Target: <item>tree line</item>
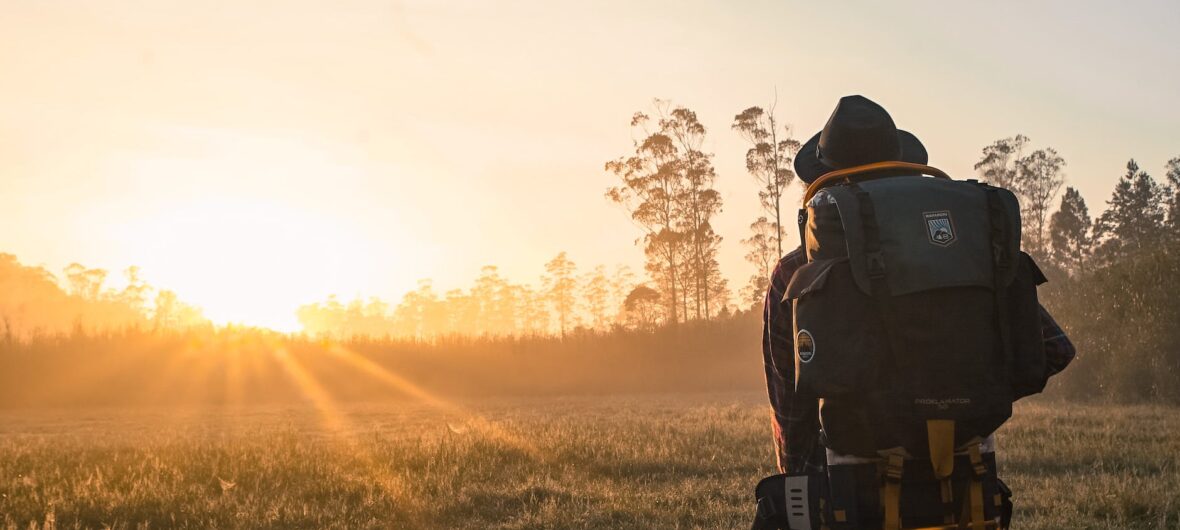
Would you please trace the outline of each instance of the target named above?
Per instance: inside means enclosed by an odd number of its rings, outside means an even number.
[[[77,332],[94,332],[124,328],[159,329],[182,329],[210,326],[200,310],[180,300],[175,292],[156,288],[144,282],[137,267],[130,267],[124,271],[126,286],[121,289],[110,288],[107,284],[109,274],[106,270],[86,267],[78,263],[69,264],[59,277],[43,267],[22,265],[13,254],[0,253],[0,336],[8,341],[22,340],[35,335],[53,335]]]
[[[1180,401],[1180,328],[1180,306],[1175,299],[1180,285],[1180,158],[1173,158],[1164,167],[1165,181],[1157,181],[1133,160],[1129,160],[1102,213],[1092,218],[1084,200],[1074,188],[1066,188],[1056,212],[1049,219],[1044,255],[1051,282],[1042,288],[1042,298],[1079,347],[1078,359],[1062,383],[1071,397]]]
[[[566,252],[561,252],[545,264],[545,272],[536,285],[512,282],[502,276],[496,266],[484,266],[471,288],[458,288],[439,293],[429,279],[420,281],[416,290],[409,292],[394,306],[378,298],[358,299],[345,303],[334,297],[297,308],[297,317],[305,333],[342,338],[357,336],[390,337],[429,340],[444,336],[464,335],[494,337],[552,335],[563,336],[575,330],[605,332],[618,328],[649,329],[653,325],[648,304],[631,294],[635,288],[634,275],[628,267],[620,266],[609,272],[603,264],[581,273]]]

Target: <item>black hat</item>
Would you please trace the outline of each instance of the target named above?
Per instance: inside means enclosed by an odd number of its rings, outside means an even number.
[[[811,183],[821,175],[835,170],[882,161],[900,161],[926,165],[928,158],[927,152],[919,140],[909,132],[897,128],[887,111],[876,103],[860,95],[842,97],[824,128],[803,145],[794,161],[795,172],[805,183]]]

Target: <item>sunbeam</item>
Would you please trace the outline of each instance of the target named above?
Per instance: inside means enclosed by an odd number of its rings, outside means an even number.
[[[343,442],[346,455],[360,460],[368,475],[365,482],[375,484],[391,499],[402,501],[407,497],[407,484],[405,480],[391,472],[391,461],[378,459],[368,447],[361,441],[358,430],[354,428],[326,389],[294,357],[285,347],[276,342],[271,350],[273,356],[311,402],[317,411],[325,428],[339,436],[338,441]],[[341,478],[355,481],[359,478],[350,476]]]
[[[458,404],[435,395],[399,375],[394,373],[359,354],[338,343],[330,343],[327,351],[336,359],[341,360],[362,373],[371,377],[388,387],[412,398],[419,402],[431,407],[460,417],[482,436],[508,445],[523,451],[531,457],[539,457],[540,453],[535,445],[521,437],[510,432],[480,415]]]

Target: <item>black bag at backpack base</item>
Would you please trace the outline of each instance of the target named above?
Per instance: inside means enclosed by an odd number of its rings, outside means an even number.
[[[971,477],[971,467],[967,456],[961,455],[956,458],[952,480],[954,492],[950,506],[944,506],[941,500],[940,484],[934,475],[928,459],[908,459],[901,481],[900,509],[902,528],[925,528],[946,524],[946,514],[960,514],[969,497],[968,490]],[[880,469],[876,463],[829,466],[828,471],[832,490],[826,503],[825,526],[832,530],[868,530],[881,528],[883,508],[880,487]],[[1005,496],[998,480],[994,452],[982,455],[988,473],[982,480],[985,518],[995,520],[1002,515]]]
[[[832,530],[867,529],[881,528],[882,505],[879,486],[881,475],[878,463],[828,466],[827,472],[798,475],[779,474],[762,479],[755,488],[755,513],[751,530],[796,530],[828,528]],[[901,509],[905,529],[942,525],[945,521],[945,510],[941,503],[939,485],[927,460],[909,460],[902,481]],[[1000,528],[1008,528],[1012,513],[1011,491],[997,476],[994,452],[982,455],[988,476],[983,480],[984,498],[990,501],[985,507],[985,515],[989,520],[1000,519]],[[970,465],[965,456],[959,456],[952,479],[957,501],[950,507],[951,511],[960,512],[967,493]],[[799,489],[800,480],[804,481],[806,488]]]
[[[755,488],[756,510],[751,530],[819,530],[823,524],[821,516],[827,493],[826,475],[822,473],[812,474],[779,474],[762,479]]]

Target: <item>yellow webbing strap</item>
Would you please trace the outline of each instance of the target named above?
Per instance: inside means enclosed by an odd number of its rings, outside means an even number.
[[[899,453],[891,453],[887,457],[884,480],[884,513],[883,530],[897,530],[901,529],[900,504],[900,491],[901,481],[904,465],[904,456]]]
[[[935,477],[941,479],[945,479],[951,476],[954,466],[954,446],[955,424],[954,420],[927,420],[927,431],[930,455]]]
[[[941,498],[944,508],[944,523],[952,523],[954,518],[952,506],[953,502],[953,490],[951,481],[954,465],[954,446],[955,424],[954,420],[933,419],[927,421],[928,443],[931,461],[935,477],[939,479],[941,490]]]

